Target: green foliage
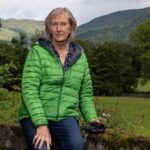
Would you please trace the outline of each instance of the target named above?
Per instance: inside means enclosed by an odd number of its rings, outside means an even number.
[[[137,77],[139,77],[141,68],[141,63],[139,60],[140,56],[140,52],[130,45],[113,42],[99,43],[98,44],[83,40],[76,40],[76,42],[80,44],[84,49],[89,61],[89,65],[91,72],[94,89],[94,95],[119,95],[125,92],[129,92],[133,91],[136,86],[137,82]],[[1,81],[0,86],[3,87],[8,88],[12,85],[20,85],[21,77],[26,56],[28,52],[28,47],[30,47],[35,40],[42,34],[38,30],[35,34],[31,39],[24,33],[20,33],[19,38],[13,38],[10,43],[4,42],[0,42],[0,61],[1,69],[0,67],[1,77]]]
[[[97,45],[91,54],[91,58],[89,58],[91,63],[90,67],[91,69],[92,78],[93,82],[95,95],[119,95],[125,92],[127,93],[132,91],[135,86],[136,88],[137,83],[136,79],[139,73],[138,74],[138,69],[133,65],[134,59],[132,53],[132,48],[130,45],[114,43],[103,43],[105,44],[101,44]]]
[[[9,63],[11,64],[5,64],[0,66],[0,87],[2,87],[7,84],[10,85],[10,84],[15,82],[18,78],[15,77],[11,71],[11,70],[16,71],[17,69],[15,65],[11,62]]]
[[[34,34],[32,35],[31,39],[30,43],[31,41],[31,44],[37,41],[39,37],[40,38],[44,33],[43,32],[37,29],[36,29]]]
[[[94,43],[87,40],[76,39],[75,42],[80,45],[81,45],[86,54],[88,58],[89,63],[91,63],[91,59],[90,59],[92,56],[92,54],[94,51],[96,44],[94,44]]]
[[[141,65],[139,59],[140,55],[139,52],[134,49],[135,48],[128,44],[119,43],[115,42],[108,42],[102,43],[104,44],[98,43],[98,44],[83,40],[76,40],[77,44],[78,43],[83,47],[86,54],[88,58],[89,65],[91,72],[92,79],[94,88],[94,95],[120,95],[123,93],[128,93],[133,91],[137,85],[138,80],[137,79],[140,75],[140,71]]]
[[[131,35],[131,39],[132,41],[138,49],[140,49],[142,53],[143,53],[150,50],[150,19],[148,19],[146,20],[139,25],[133,32],[132,30],[130,37]]]
[[[20,33],[20,34],[19,38],[13,38],[11,41],[12,45],[14,49],[14,54],[15,58],[13,59],[15,59],[14,63],[15,63],[18,69],[18,74],[21,74],[23,69],[23,67],[25,60],[26,57],[28,52],[27,45],[28,47],[28,38],[26,34],[24,33]]]
[[[16,84],[20,84],[21,78],[21,77],[23,66],[27,52],[26,45],[26,34],[22,33],[20,33],[20,37],[18,38],[13,38],[11,42],[12,43],[4,42],[0,41],[0,87],[10,88],[10,85]]]
[[[143,78],[148,79],[150,79],[150,48],[149,51],[145,52],[141,57],[142,63],[142,73],[141,73],[143,77]]]
[[[149,70],[150,66],[150,19],[148,19],[143,22],[132,32],[130,36],[131,36],[131,40],[136,48],[139,52],[140,53],[141,69],[141,74],[144,79],[150,79],[150,68]]]
[[[8,90],[4,88],[0,88],[0,101],[7,98],[8,94]]]

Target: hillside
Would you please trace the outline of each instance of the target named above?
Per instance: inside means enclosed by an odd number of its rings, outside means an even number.
[[[2,24],[2,27],[0,29],[0,40],[9,40],[13,38],[11,37],[15,37],[18,36],[20,32],[25,32],[29,35],[30,35],[34,34],[36,30],[43,31],[44,29],[44,25],[42,21],[29,20],[17,19],[11,19],[3,20],[5,19],[0,19]]]
[[[113,41],[111,40],[120,41],[128,41],[128,36],[131,31],[140,23],[144,20],[149,18],[150,20],[150,7],[141,9],[126,10],[112,13],[112,14],[105,15],[94,19],[89,22],[78,27],[76,34],[76,38],[85,39],[95,41]],[[4,20],[6,19],[0,19],[1,23],[2,23],[2,27],[0,27],[0,40],[9,40],[13,37],[18,36],[20,32],[25,32],[30,35],[34,34],[36,30],[43,31],[44,29],[44,22],[40,21],[31,20],[15,19],[10,19]]]
[[[113,41],[111,40],[120,41],[127,41],[129,32],[130,32],[140,23],[144,20],[146,19],[150,19],[150,7],[147,8],[139,9],[128,10],[116,12],[111,14],[99,17],[94,19],[89,22],[78,27],[78,29],[76,35],[77,38],[85,39],[95,41]]]

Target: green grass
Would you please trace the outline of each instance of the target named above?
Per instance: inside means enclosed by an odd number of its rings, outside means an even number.
[[[140,82],[142,81],[139,81],[138,85],[136,89],[137,92],[150,92],[150,81],[149,81],[144,85],[143,86]]]
[[[99,117],[103,113],[108,113],[112,116],[108,119],[107,125],[108,127],[115,128],[119,128],[127,131],[133,134],[138,135],[149,136],[150,138],[150,126],[149,128],[150,122],[150,108],[149,110],[150,104],[150,98],[144,98],[124,97],[97,97],[96,99],[95,97],[96,107]],[[20,103],[21,98],[19,93],[3,91],[4,90],[0,91],[0,123],[9,124],[18,123],[18,111]]]
[[[103,113],[109,113],[111,116],[109,120],[108,121],[108,126],[113,127],[121,128],[126,130],[133,134],[137,135],[150,136],[150,108],[149,110],[150,104],[150,98],[142,98],[124,97],[100,97],[96,98],[96,105],[99,116]]]
[[[20,93],[13,92],[9,92],[9,94],[6,90],[5,94],[3,90],[3,95],[1,91],[0,92],[0,123],[5,124],[11,124],[18,123],[18,111],[20,103]]]

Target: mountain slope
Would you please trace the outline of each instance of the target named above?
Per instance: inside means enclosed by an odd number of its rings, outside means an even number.
[[[76,34],[76,38],[85,39],[93,41],[113,41],[111,40],[120,41],[128,41],[128,36],[131,31],[140,23],[144,20],[146,19],[150,19],[150,7],[146,8],[140,9],[127,10],[123,11],[115,12],[111,14],[102,16],[94,19],[89,22],[78,27]],[[36,30],[43,31],[44,31],[44,22],[40,21],[31,20],[15,19],[11,19],[3,20],[5,19],[0,19],[1,23],[2,23],[2,27],[0,27],[0,40],[10,40],[14,37],[18,36],[20,32],[25,32],[29,35],[33,35],[34,34]]]
[[[14,37],[18,36],[20,32],[24,32],[28,34],[29,35],[30,35],[34,34],[36,30],[43,31],[44,29],[44,23],[41,21],[30,20],[16,19],[6,19],[8,20],[1,19],[2,25],[2,27],[0,29],[0,40],[10,40]]]
[[[127,41],[129,32],[130,32],[140,23],[146,19],[150,19],[150,7],[148,8],[141,9],[129,10],[121,11],[117,12],[94,19],[91,21],[78,27],[78,29],[76,35],[77,38],[85,39],[95,41],[113,41],[111,40],[120,41]]]

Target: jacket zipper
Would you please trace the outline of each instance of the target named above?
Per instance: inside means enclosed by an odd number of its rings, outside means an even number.
[[[60,66],[62,70],[62,73],[63,77],[61,86],[59,94],[58,104],[57,109],[57,114],[56,117],[58,121],[59,116],[60,102],[61,97],[62,93],[62,90],[64,82],[65,71],[61,63],[60,59],[58,59],[54,53],[53,54]]]
[[[64,85],[64,80],[65,72],[63,67],[62,64],[60,64],[62,68],[63,76],[61,87],[58,101],[57,114],[57,121],[59,117],[60,101],[62,93],[63,83]]]
[[[62,70],[63,76],[62,83],[59,95],[58,103],[57,110],[57,115],[56,116],[58,117],[56,117],[58,121],[59,116],[60,102],[61,97],[62,93],[62,90],[64,82],[65,71],[63,66],[62,66],[61,62],[53,52],[52,53],[53,55],[56,59],[60,66]]]

